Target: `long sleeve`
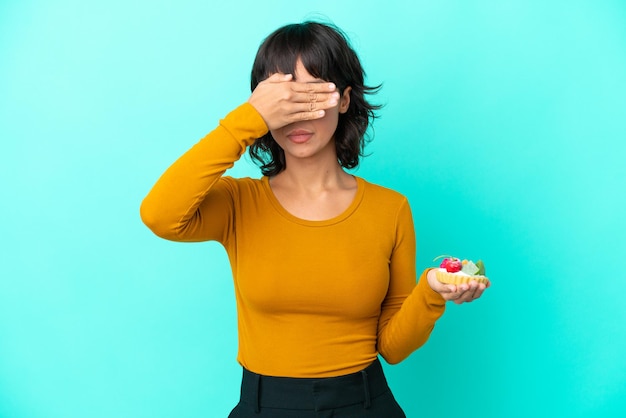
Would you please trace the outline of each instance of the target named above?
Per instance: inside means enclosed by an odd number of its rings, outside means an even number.
[[[415,283],[415,236],[412,218],[408,202],[404,202],[399,211],[396,232],[396,243],[390,263],[390,284],[388,293],[383,303],[378,332],[378,350],[388,363],[395,364],[400,362],[425,343],[429,337],[437,319],[442,315],[445,309],[445,301],[440,295],[430,288],[426,277],[428,270],[423,272],[416,286]]]
[[[144,200],[141,209],[142,219],[158,236],[175,241],[193,241],[216,240],[224,245],[231,265],[237,306],[239,345],[238,362],[248,369],[265,375],[299,377],[326,377],[342,375],[362,370],[380,354],[390,363],[398,363],[427,340],[437,318],[443,313],[444,301],[423,279],[416,285],[415,258],[415,235],[407,198],[398,193],[357,178],[357,192],[352,203],[342,214],[327,220],[313,221],[297,218],[283,208],[272,192],[268,177],[235,179],[223,175],[241,156],[247,147],[268,131],[258,112],[250,105],[245,103],[225,117],[216,129],[201,140],[167,169]]]
[[[216,184],[226,170],[234,165],[249,145],[268,131],[263,119],[249,103],[245,103],[234,110],[221,120],[219,126],[196,144],[171,165],[159,179],[142,203],[140,212],[143,221],[156,235],[170,240],[181,241],[223,240],[227,229],[232,221],[232,207],[229,207],[229,192],[226,184]]]

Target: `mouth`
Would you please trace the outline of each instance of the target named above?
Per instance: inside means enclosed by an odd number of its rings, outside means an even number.
[[[303,129],[296,129],[287,133],[287,135],[288,139],[295,143],[303,143],[307,141],[313,136],[313,132]]]

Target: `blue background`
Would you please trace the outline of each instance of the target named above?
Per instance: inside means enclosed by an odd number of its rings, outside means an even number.
[[[232,283],[224,250],[215,243],[177,244],[157,239],[140,223],[139,202],[167,166],[249,96],[249,71],[259,42],[278,26],[320,16],[345,29],[361,57],[371,84],[385,84],[377,99],[384,104],[367,157],[356,174],[404,193],[411,200],[416,224],[419,269],[431,265],[432,258],[443,253],[484,260],[494,285],[478,303],[449,307],[426,346],[400,365],[386,368],[393,389],[409,416],[466,417],[619,417],[626,412],[626,309],[624,305],[626,138],[626,4],[622,1],[387,1],[379,3],[359,1],[155,1],[3,0],[0,4],[0,170],[2,249],[0,253],[0,418],[97,418],[224,417],[237,401],[240,370],[236,362],[236,325]],[[230,174],[259,176],[258,170],[245,158]]]

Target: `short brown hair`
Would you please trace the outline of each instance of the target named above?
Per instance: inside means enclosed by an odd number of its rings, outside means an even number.
[[[370,104],[365,98],[365,94],[374,94],[380,89],[380,85],[371,87],[364,84],[365,74],[357,55],[350,45],[346,35],[337,27],[323,23],[308,21],[298,24],[292,24],[281,27],[267,37],[260,46],[253,65],[251,76],[251,89],[254,90],[259,83],[275,73],[294,74],[296,64],[299,58],[309,74],[317,78],[335,83],[342,95],[346,87],[351,87],[350,105],[346,113],[340,114],[337,128],[335,132],[335,141],[338,160],[343,168],[355,168],[359,163],[359,159],[363,154],[365,143],[365,135],[371,121],[376,118],[375,111],[382,106]],[[285,169],[284,153],[269,133],[258,139],[249,148],[250,157],[260,164],[263,175],[273,176]]]

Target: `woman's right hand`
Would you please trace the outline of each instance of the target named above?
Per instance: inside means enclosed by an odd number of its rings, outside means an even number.
[[[338,105],[339,94],[335,85],[329,82],[313,83],[304,83],[292,81],[293,77],[291,74],[284,74],[276,73],[258,84],[248,101],[259,113],[270,130],[278,129],[291,123],[306,120],[312,120],[324,117],[326,110]]]

